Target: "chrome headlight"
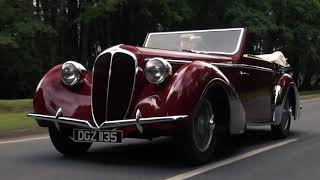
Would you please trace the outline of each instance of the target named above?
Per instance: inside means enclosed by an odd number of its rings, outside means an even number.
[[[172,67],[167,61],[162,58],[152,58],[146,63],[144,71],[146,77],[149,82],[155,84],[159,84],[163,82],[168,76],[172,74]]]
[[[76,84],[81,81],[86,70],[81,64],[73,61],[67,61],[62,65],[61,72],[61,79],[65,85],[72,86]]]

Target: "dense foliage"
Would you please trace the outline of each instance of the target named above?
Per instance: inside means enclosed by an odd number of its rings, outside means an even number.
[[[300,89],[310,89],[319,88],[320,84],[320,31],[320,0],[267,0],[263,1],[251,0],[115,0],[0,0],[0,77],[1,83],[0,98],[23,98],[32,96],[33,91],[41,77],[53,66],[67,60],[76,59],[87,66],[91,67],[99,47],[106,48],[121,43],[141,46],[148,31],[162,31],[236,27],[247,27],[250,31],[250,39],[247,53],[269,53],[275,50],[282,50],[288,58],[293,70],[295,80],[298,84]]]

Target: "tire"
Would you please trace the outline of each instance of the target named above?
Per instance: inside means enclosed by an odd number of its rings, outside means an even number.
[[[64,155],[67,156],[74,156],[79,155],[84,153],[91,147],[92,143],[76,142],[73,141],[70,137],[72,134],[72,129],[62,129],[59,131],[55,128],[54,127],[50,127],[49,130],[50,140],[51,138],[52,143],[56,149],[58,151]]]
[[[276,139],[282,139],[287,137],[290,131],[291,122],[292,118],[292,107],[290,104],[290,102],[288,97],[286,97],[283,108],[281,121],[280,124],[276,125],[271,125],[271,129],[272,137]]]
[[[216,127],[215,118],[215,113],[214,104],[211,103],[208,98],[204,98],[198,109],[198,110],[191,126],[186,133],[187,133],[183,138],[182,142],[184,143],[182,147],[185,153],[184,160],[186,160],[188,164],[195,165],[203,164],[209,161],[213,157],[216,145],[216,140],[215,125]]]

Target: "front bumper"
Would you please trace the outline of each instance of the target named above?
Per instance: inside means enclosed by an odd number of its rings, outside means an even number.
[[[56,116],[46,115],[34,113],[31,113],[27,114],[27,116],[35,118],[35,120],[40,121],[46,121],[53,122],[58,130],[60,129],[60,124],[64,124],[71,125],[78,127],[86,128],[91,129],[107,129],[122,128],[132,126],[136,126],[138,130],[142,133],[143,129],[142,125],[157,123],[172,122],[184,120],[188,119],[188,115],[167,116],[161,117],[157,117],[141,118],[141,114],[140,111],[137,111],[135,119],[128,119],[120,120],[106,121],[99,126],[100,125],[94,124],[96,125],[92,125],[86,120],[76,119],[67,117],[63,117],[59,115],[59,111],[58,109]]]

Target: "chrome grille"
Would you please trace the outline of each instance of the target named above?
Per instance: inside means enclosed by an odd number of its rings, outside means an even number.
[[[93,72],[92,93],[92,110],[95,121],[99,125],[105,121],[120,120],[125,118],[129,110],[135,84],[136,68],[137,64],[135,59],[130,55],[126,53],[121,52],[117,52],[113,54],[109,52],[98,57],[95,63]]]

